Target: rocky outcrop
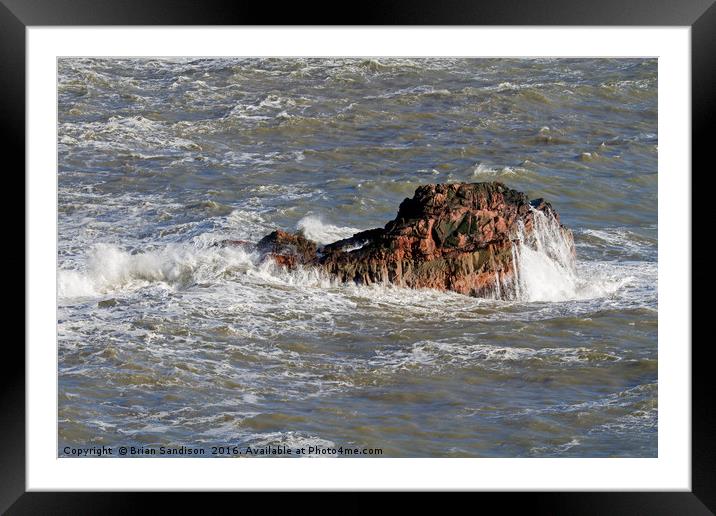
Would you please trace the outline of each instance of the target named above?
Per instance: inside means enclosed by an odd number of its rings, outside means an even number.
[[[515,268],[513,248],[518,234],[529,236],[533,229],[535,212],[540,211],[559,220],[551,205],[542,199],[530,201],[526,195],[497,182],[472,183],[432,184],[418,187],[413,197],[402,202],[396,217],[384,227],[361,232],[349,238],[321,247],[300,234],[275,231],[261,240],[257,246],[258,250],[271,256],[281,265],[292,269],[300,265],[319,267],[341,281],[364,284],[387,283],[413,288],[433,288],[477,296],[500,295],[515,277]],[[572,242],[571,232],[559,224],[559,229]]]
[[[278,264],[292,269],[299,265],[318,265],[318,257],[317,253],[318,247],[316,243],[307,239],[300,233],[290,233],[280,230],[276,230],[271,233],[260,240],[256,246],[257,250],[273,258]]]

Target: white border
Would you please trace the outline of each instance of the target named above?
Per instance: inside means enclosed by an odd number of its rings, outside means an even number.
[[[690,140],[690,28],[309,28],[101,28],[29,27],[27,31],[27,253],[29,269],[27,283],[27,490],[186,490],[359,488],[366,489],[599,490],[690,490],[690,347],[691,339],[690,316]],[[659,198],[670,200],[659,204],[659,457],[652,459],[307,459],[225,460],[193,458],[181,459],[57,459],[55,274],[56,270],[56,57],[82,55],[107,56],[510,56],[514,57],[655,56],[659,57]]]

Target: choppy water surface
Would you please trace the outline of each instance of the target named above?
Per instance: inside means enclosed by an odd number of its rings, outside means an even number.
[[[59,63],[59,248],[58,265],[59,445],[209,446],[214,445],[360,446],[383,448],[383,456],[510,457],[551,456],[657,456],[657,60],[345,59],[213,59],[127,60],[61,59]],[[527,265],[530,287],[519,301],[495,301],[427,290],[336,285],[309,272],[288,273],[241,250],[210,246],[225,238],[256,240],[275,228],[303,229],[310,238],[326,243],[392,220],[400,202],[423,183],[496,180],[551,202],[576,236],[577,275],[564,277],[537,256]]]

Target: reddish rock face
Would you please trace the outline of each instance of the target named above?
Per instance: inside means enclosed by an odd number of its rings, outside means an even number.
[[[257,250],[270,256],[280,265],[290,268],[294,268],[298,265],[313,265],[317,264],[317,244],[307,239],[300,233],[293,234],[280,230],[276,230],[260,240],[257,245]]]
[[[327,245],[321,249],[302,235],[276,231],[259,241],[258,249],[273,256],[279,264],[292,268],[300,264],[318,266],[342,281],[364,284],[389,283],[412,288],[433,288],[477,296],[493,295],[500,292],[500,284],[509,284],[514,275],[512,246],[520,221],[524,226],[525,234],[531,232],[533,224],[533,209],[545,211],[559,220],[550,204],[541,199],[530,202],[526,195],[497,182],[436,184],[420,186],[412,199],[405,199],[401,204],[396,218],[384,227],[362,232],[350,238]],[[561,228],[571,237],[569,229]]]

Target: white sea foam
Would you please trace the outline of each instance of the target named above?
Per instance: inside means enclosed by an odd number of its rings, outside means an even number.
[[[387,99],[397,97],[414,95],[415,96],[448,96],[452,93],[446,89],[435,89],[434,87],[422,85],[420,86],[405,88],[398,90],[375,96],[366,96],[365,99]]]
[[[329,440],[299,432],[289,431],[287,432],[270,432],[250,435],[249,440],[253,447],[280,446],[285,446],[291,450],[302,449],[300,448],[308,449],[309,447],[326,449],[336,447],[335,443]],[[329,455],[327,457],[335,457],[336,455]],[[307,454],[303,456],[315,456]]]
[[[343,227],[330,224],[325,222],[319,217],[308,215],[299,220],[297,225],[297,229],[302,230],[307,238],[321,244],[327,244],[350,237],[361,230],[353,227]]]
[[[272,285],[282,287],[322,289],[337,286],[337,281],[315,268],[298,268],[290,271],[270,259],[264,258],[257,252],[239,247],[223,247],[213,245],[218,242],[216,236],[200,235],[191,242],[171,244],[145,252],[131,252],[113,244],[96,244],[86,253],[84,266],[81,270],[69,269],[59,269],[57,279],[58,297],[66,302],[76,298],[97,297],[116,292],[129,292],[154,284],[173,289],[190,287],[194,285],[212,285],[219,288],[237,284],[250,288],[259,288]],[[245,303],[249,298],[249,290],[244,289]]]
[[[476,177],[487,176],[510,175],[514,175],[517,173],[517,169],[510,167],[504,167],[498,168],[489,166],[483,163],[477,163],[472,171],[472,175]]]
[[[197,151],[202,149],[199,145],[192,141],[177,135],[170,124],[154,121],[141,116],[126,117],[118,116],[113,116],[105,121],[97,121],[72,124],[68,123],[60,124],[59,132],[62,136],[62,143],[66,145],[78,145],[82,147],[115,151],[119,150],[137,153],[141,149],[162,149]]]
[[[566,86],[566,82],[556,81],[557,82],[545,83],[520,83],[502,82],[494,86],[490,86],[483,88],[487,91],[503,92],[516,91],[533,88],[535,89],[544,88],[552,86]]]
[[[474,336],[457,340],[447,340],[443,341],[425,340],[417,342],[408,347],[403,346],[396,348],[376,351],[375,356],[366,362],[367,366],[393,372],[410,368],[429,368],[435,372],[445,367],[457,368],[479,366],[489,369],[501,369],[513,364],[523,365],[525,361],[545,362],[567,366],[603,362],[614,362],[622,360],[621,356],[605,351],[599,351],[585,347],[545,348],[514,347],[475,342]]]
[[[412,290],[389,285],[364,286],[338,283],[315,268],[301,268],[289,271],[269,259],[261,259],[260,254],[241,248],[224,248],[213,245],[225,236],[233,238],[248,238],[247,228],[265,224],[257,213],[234,210],[226,219],[225,226],[230,235],[206,233],[193,238],[190,242],[172,243],[145,251],[131,251],[114,244],[96,244],[67,268],[58,271],[58,295],[65,303],[77,298],[102,296],[116,291],[129,292],[152,284],[171,289],[185,289],[197,285],[210,285],[222,290],[237,284],[245,306],[255,295],[255,303],[274,303],[274,298],[263,299],[263,288],[272,285],[282,289],[283,305],[294,298],[305,301],[307,295],[314,304],[320,297],[333,296],[347,300],[357,300],[368,307],[379,307],[382,312],[399,314],[406,319],[440,316],[455,319],[510,317],[509,313],[478,313],[484,309],[506,301],[470,298],[458,294],[427,289]],[[656,270],[656,263],[576,262],[556,222],[536,211],[535,231],[528,237],[521,233],[519,244],[513,247],[517,267],[515,280],[503,280],[500,288],[506,293],[514,293],[512,303],[583,301],[615,298],[611,303],[640,306],[652,299]],[[305,216],[298,225],[308,237],[321,243],[332,242],[354,234],[358,229],[327,224],[313,216]],[[571,304],[569,310],[577,314],[591,310],[590,305]],[[223,294],[215,300],[226,310],[231,310],[226,301],[234,294]],[[545,307],[529,317],[545,317],[554,311]],[[263,233],[251,230],[253,237]],[[206,296],[208,292],[200,289],[199,294]],[[336,289],[330,294],[325,289]]]
[[[269,95],[264,98],[247,103],[240,102],[235,105],[228,111],[224,117],[227,120],[235,119],[258,120],[270,120],[274,118],[284,119],[293,117],[294,115],[288,112],[294,108],[307,105],[308,100],[302,97],[295,99],[273,95]]]
[[[479,162],[465,171],[472,176],[481,180],[496,177],[503,177],[505,181],[509,181],[514,180],[515,176],[529,175],[530,171],[522,166],[496,166],[487,164],[483,162]],[[526,161],[521,164],[529,163]]]
[[[609,296],[634,279],[630,276],[614,277],[581,274],[576,262],[571,240],[561,228],[559,223],[554,216],[539,210],[533,210],[534,223],[532,233],[526,234],[523,224],[518,227],[517,236],[518,244],[513,247],[513,258],[516,264],[515,279],[510,286],[516,299],[526,301],[549,301],[556,302],[574,300],[582,300]]]
[[[621,228],[617,227],[598,230],[594,229],[586,229],[581,233],[590,237],[596,238],[598,243],[612,249],[616,249],[633,254],[646,254],[653,253],[653,243],[647,238],[634,233],[627,228]],[[587,246],[592,246],[593,242],[588,242],[583,244]]]
[[[138,288],[151,283],[161,283],[171,286],[208,280],[219,277],[229,271],[245,269],[253,264],[257,257],[238,248],[203,248],[188,244],[169,245],[157,250],[133,254],[115,245],[105,244],[97,244],[91,248],[86,257],[86,266],[84,271],[70,270],[58,270],[58,297],[69,298],[99,296],[122,287]]]

